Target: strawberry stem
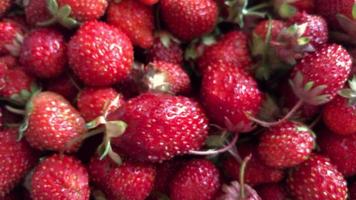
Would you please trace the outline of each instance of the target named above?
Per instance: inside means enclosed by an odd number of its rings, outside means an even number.
[[[240,173],[240,188],[241,186],[240,191],[240,198],[238,199],[242,200],[245,200],[246,195],[245,192],[245,185],[244,181],[245,173],[247,165],[250,160],[252,156],[251,153],[249,156],[245,157],[242,163],[241,162]]]
[[[26,115],[26,111],[25,111],[21,109],[18,109],[7,105],[6,104],[5,109],[11,112],[12,113],[19,115],[25,116]]]
[[[223,153],[230,150],[236,143],[239,137],[238,133],[237,135],[236,133],[235,135],[231,142],[227,145],[220,149],[213,149],[205,151],[190,151],[190,154],[197,155],[207,156],[210,155],[214,155],[218,154]]]

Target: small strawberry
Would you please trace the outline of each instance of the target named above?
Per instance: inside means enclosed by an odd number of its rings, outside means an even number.
[[[258,187],[257,186],[257,191],[260,196],[262,200],[286,200],[288,195],[284,187],[283,188],[281,184],[265,184]]]
[[[22,141],[18,142],[17,139],[17,131],[14,129],[5,129],[0,132],[0,197],[4,197],[10,190],[14,188],[16,184],[18,184],[30,169],[35,163],[35,156],[34,152],[27,143],[26,141]]]
[[[44,84],[46,90],[49,91],[59,94],[67,99],[68,101],[73,102],[73,101],[77,96],[79,89],[72,77],[68,74],[64,74],[54,79],[46,80]]]
[[[356,163],[355,159],[353,159],[356,154],[356,139],[355,135],[347,136],[336,135],[336,134],[326,129],[322,129],[318,135],[318,143],[323,154],[330,158],[331,161],[343,175],[348,176],[352,176],[356,174]]]
[[[109,103],[119,96],[119,100],[116,105],[112,106],[110,112],[115,110],[119,108],[124,102],[124,100],[122,96],[112,88],[86,88],[81,91],[78,96],[77,101],[77,105],[80,113],[86,121],[90,121],[104,114],[104,112],[108,103]]]
[[[46,158],[36,167],[31,178],[31,196],[33,199],[52,200],[88,200],[90,191],[89,186],[88,173],[85,167],[78,160],[73,157],[65,155],[55,154]]]
[[[230,63],[247,71],[250,71],[252,66],[251,59],[248,46],[248,41],[247,37],[243,32],[237,31],[231,31],[220,38],[217,43],[206,48],[202,56],[198,60],[198,68],[200,72],[204,72],[209,66],[214,64],[218,61],[222,61]]]
[[[78,149],[78,145],[67,146],[67,143],[79,136],[85,133],[85,121],[80,115],[78,111],[76,111],[64,97],[52,92],[42,92],[35,94],[27,104],[27,117],[25,125],[25,136],[30,145],[38,149],[43,150],[74,152]]]
[[[29,72],[37,77],[42,78],[53,78],[61,74],[64,70],[67,63],[66,46],[64,39],[61,33],[53,29],[49,29],[38,29],[33,31],[28,35],[24,38],[23,44],[21,48],[20,58],[20,62],[25,68]]]
[[[201,92],[202,102],[209,116],[213,123],[217,123],[220,126],[224,126],[232,131],[247,132],[252,128],[252,122],[247,118],[246,114],[248,113],[253,116],[257,115],[262,104],[262,99],[263,95],[258,88],[255,80],[243,70],[230,63],[217,62],[216,64],[212,65],[204,72],[201,87]]]
[[[257,151],[257,146],[249,143],[250,144],[242,144],[238,147],[238,151],[241,157],[245,157],[251,154],[252,156],[250,161],[248,162],[245,173],[245,182],[251,186],[255,186],[260,184],[271,183],[277,183],[284,178],[284,172],[279,169],[269,167],[264,164],[260,158]],[[227,177],[233,180],[239,180],[240,174],[240,169],[241,165],[234,157],[230,156],[223,162],[223,167],[225,174],[226,172]]]
[[[267,35],[269,31],[269,26],[271,30],[271,32],[270,34],[271,40],[276,40],[281,31],[288,26],[287,25],[284,21],[280,20],[273,19],[269,20],[264,20],[258,23],[255,27],[252,33],[258,36],[262,39],[265,40]]]
[[[271,129],[262,134],[258,148],[258,150],[260,157],[264,162],[267,166],[279,168],[286,168],[295,166],[303,162],[308,159],[315,145],[314,137],[314,133],[306,126],[302,124],[297,122],[288,121],[271,128]]]
[[[171,159],[175,156],[185,154],[192,150],[198,150],[203,144],[207,136],[208,123],[205,114],[199,104],[195,100],[180,96],[175,96],[159,93],[145,93],[132,99],[122,106],[118,111],[117,118],[123,121],[127,124],[127,128],[122,136],[113,139],[112,143],[120,149],[124,153],[136,160],[145,161],[157,162]]]
[[[214,196],[218,191],[220,187],[220,175],[218,170],[213,163],[207,160],[199,159],[188,161],[175,175],[170,184],[170,199],[175,200],[213,200]]]
[[[299,166],[294,170],[287,180],[287,184],[294,199],[299,200],[333,200],[337,199],[340,200],[347,200],[347,190],[346,181],[340,172],[337,170],[335,166],[331,164],[328,158],[318,155],[313,155],[310,159]]]
[[[22,41],[24,32],[23,31],[22,26],[14,21],[10,20],[3,20],[1,21],[0,22],[0,55],[9,53],[14,56],[18,56],[20,51]]]
[[[113,27],[102,22],[92,21],[83,24],[69,42],[68,49],[69,62],[76,75],[87,85],[94,86],[106,86],[114,84],[123,80],[127,77],[131,69],[133,62],[133,47],[128,37],[124,33]]]
[[[347,135],[351,135],[356,133],[356,100],[355,96],[356,92],[356,75],[349,83],[350,88],[347,88],[341,91],[341,96],[337,96],[330,102],[324,106],[323,111],[323,120],[325,125],[336,134]]]
[[[137,0],[146,5],[151,5],[155,4],[159,2],[159,0]]]
[[[45,21],[49,19],[50,17],[49,10],[48,12],[47,5],[47,0],[30,0],[28,1],[23,1],[27,4],[24,4],[24,9],[26,17],[26,20],[29,25],[35,26],[37,23]]]
[[[154,15],[152,7],[143,4],[136,0],[123,0],[118,3],[111,2],[108,9],[107,18],[107,22],[123,31],[131,40],[133,44],[138,46],[142,48],[149,48],[153,45],[154,35],[153,37],[154,21]]]
[[[216,2],[213,0],[183,0],[179,1],[175,0],[161,0],[160,5],[161,17],[170,32],[177,37],[182,40],[189,41],[195,38],[201,37],[203,35],[212,31],[217,21],[218,9]]]

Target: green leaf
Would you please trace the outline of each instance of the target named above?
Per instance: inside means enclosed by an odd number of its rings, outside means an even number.
[[[59,7],[57,1],[58,0],[47,0],[47,8],[49,12],[50,12],[52,16],[56,16],[58,12]]]
[[[25,132],[28,128],[29,124],[27,116],[24,120],[24,121],[19,128],[18,136],[17,141],[18,141],[22,140],[23,136],[24,138]]]
[[[352,7],[352,16],[355,21],[356,18],[356,3],[354,3]]]
[[[63,19],[69,17],[72,11],[71,7],[69,5],[65,5],[61,7],[58,12],[57,15],[58,18]]]
[[[121,121],[110,121],[105,124],[106,129],[106,133],[107,137],[112,138],[118,137],[122,135],[125,131],[127,127],[127,124],[125,122]]]
[[[310,40],[310,38],[306,37],[300,37],[302,38],[298,38],[297,43],[298,41],[298,45],[302,45],[301,46],[309,44]]]
[[[312,81],[310,81],[306,83],[304,87],[305,90],[308,91],[314,86],[314,82]]]
[[[100,158],[98,159],[102,160],[108,155],[111,150],[111,142],[109,141],[106,142],[100,145],[98,151],[99,149],[99,152]]]
[[[160,39],[161,42],[165,48],[169,48],[171,41],[170,37],[168,37],[170,36],[165,34],[161,36]]]
[[[72,29],[77,27],[81,24],[78,21],[73,18],[69,17],[65,18],[60,20],[60,24],[69,29]]]
[[[294,6],[292,6],[287,3],[283,3],[280,7],[279,10],[279,15],[284,18],[288,18],[294,16],[296,14],[297,10]]]

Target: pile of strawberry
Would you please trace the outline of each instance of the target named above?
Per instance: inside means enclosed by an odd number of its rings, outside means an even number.
[[[208,200],[356,200],[356,80],[356,65],[353,60],[356,56],[356,0],[109,0],[0,0],[0,200],[7,200]]]

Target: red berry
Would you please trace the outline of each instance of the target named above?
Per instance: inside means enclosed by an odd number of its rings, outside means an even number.
[[[15,56],[19,54],[23,35],[24,33],[21,25],[11,20],[4,20],[0,21],[0,55],[9,53]]]
[[[31,91],[31,86],[34,80],[31,76],[27,75],[21,67],[15,67],[15,68],[7,70],[6,69],[3,76],[2,76],[4,79],[4,83],[3,87],[0,87],[0,95],[4,97],[9,98],[14,97],[14,95],[18,94],[23,90]]]
[[[220,175],[218,170],[213,163],[209,162],[211,161],[200,159],[202,160],[193,160],[187,163],[177,172],[175,176],[172,180],[170,184],[170,199],[175,200],[213,200],[220,187]]]

